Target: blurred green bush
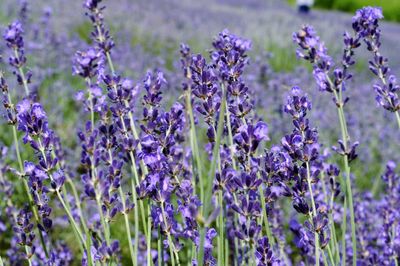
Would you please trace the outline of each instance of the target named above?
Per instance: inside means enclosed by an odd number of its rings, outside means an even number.
[[[384,16],[386,20],[395,21],[400,22],[400,0],[315,0],[315,6],[320,8],[333,9],[349,12],[353,12],[360,8],[364,6],[378,6],[382,7]]]

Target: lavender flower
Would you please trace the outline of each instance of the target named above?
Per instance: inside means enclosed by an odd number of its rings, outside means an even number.
[[[366,7],[357,11],[355,16],[353,18],[353,29],[360,38],[362,38],[367,46],[368,51],[372,53],[373,57],[371,61],[369,61],[369,68],[373,74],[381,80],[381,84],[375,84],[374,88],[377,94],[376,99],[377,103],[385,109],[392,112],[396,113],[396,117],[398,118],[398,112],[400,108],[398,93],[399,87],[396,81],[396,77],[392,74],[388,65],[388,59],[381,55],[379,50],[381,45],[381,31],[378,24],[379,20],[383,19],[382,11],[380,8],[370,7]]]
[[[29,90],[27,86],[31,81],[32,73],[33,72],[29,71],[25,74],[23,69],[26,64],[27,58],[26,60],[24,49],[24,45],[22,24],[18,20],[10,24],[3,35],[3,37],[8,47],[13,50],[13,54],[9,58],[9,64],[16,69],[13,72],[16,77],[19,84],[24,86],[25,91],[28,96],[29,94]]]

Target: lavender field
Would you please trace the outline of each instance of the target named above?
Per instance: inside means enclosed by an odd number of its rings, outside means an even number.
[[[333,11],[312,10],[310,14],[302,14],[283,0],[237,0],[137,0],[76,0],[72,1],[40,0],[2,0],[0,4],[0,87],[2,92],[0,144],[0,265],[235,265],[275,266],[280,265],[398,265],[400,253],[400,134],[400,86],[395,78],[400,72],[400,24],[385,21],[380,7],[365,7],[352,14]]]

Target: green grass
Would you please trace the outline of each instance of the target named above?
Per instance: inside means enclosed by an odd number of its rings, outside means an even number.
[[[298,66],[302,66],[310,69],[309,64],[305,64],[304,61],[298,59],[295,52],[295,48],[288,46],[283,46],[277,43],[273,42],[268,42],[264,45],[264,51],[265,51],[271,54],[270,58],[268,59],[268,63],[271,68],[276,72],[293,72]],[[260,53],[256,49],[255,53]]]

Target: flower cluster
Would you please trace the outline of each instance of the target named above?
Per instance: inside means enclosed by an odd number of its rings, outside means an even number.
[[[0,73],[4,119],[12,132],[3,136],[6,146],[0,146],[0,194],[5,200],[0,202],[0,246],[0,259],[11,265],[146,265],[247,265],[268,266],[291,265],[348,265],[350,259],[354,265],[396,265],[400,255],[400,179],[394,159],[386,164],[380,183],[376,182],[371,191],[360,188],[357,183],[363,177],[352,162],[364,153],[355,150],[360,144],[349,136],[357,130],[346,112],[352,107],[347,96],[353,75],[350,71],[355,62],[355,52],[364,42],[374,57],[368,65],[382,84],[376,86],[378,104],[399,115],[398,85],[388,66],[388,60],[380,54],[381,30],[378,22],[383,18],[381,9],[368,7],[357,11],[352,24],[353,33],[344,32],[341,59],[336,64],[312,26],[304,26],[292,36],[298,46],[297,56],[312,64],[314,79],[319,90],[330,93],[337,113],[341,136],[338,147],[329,148],[331,139],[322,137],[331,132],[318,123],[315,105],[326,103],[311,92],[305,92],[284,79],[293,79],[293,73],[270,78],[271,70],[261,61],[260,69],[250,68],[249,50],[253,47],[250,41],[224,30],[215,37],[208,57],[194,53],[188,45],[181,44],[181,73],[175,73],[175,60],[170,67],[164,62],[144,73],[134,73],[122,68],[122,62],[130,60],[130,49],[116,47],[105,20],[106,9],[101,0],[85,0],[83,6],[92,26],[91,40],[84,44],[78,41],[63,46],[65,39],[57,38],[51,26],[51,11],[46,8],[38,29],[28,23],[29,8],[26,1],[21,2],[20,22],[14,22],[6,28],[3,39],[10,52],[9,65],[15,73],[15,82],[8,83],[7,74]],[[31,83],[31,72],[26,70],[29,56],[25,55],[25,41],[35,53],[48,46],[54,48],[56,57],[62,53],[54,47],[62,47],[69,58],[73,55],[71,83],[78,87],[74,101],[68,102],[74,108],[79,106],[76,139],[65,141],[71,133],[65,119],[54,119],[60,110],[46,109],[51,105],[43,92],[46,82],[57,88],[58,75],[68,80],[67,67],[43,68],[40,60],[32,66],[35,73],[34,87]],[[257,114],[261,103],[268,110],[277,110],[271,117]],[[267,92],[272,100],[263,102],[265,82],[274,89]],[[272,106],[272,101],[279,102],[282,95],[288,96],[286,102]],[[305,79],[296,79],[302,88],[308,85]],[[385,132],[379,132],[382,143],[387,143]],[[280,93],[286,85],[291,85],[291,92]],[[339,164],[330,151],[336,152],[342,160]],[[18,85],[25,89],[25,95],[18,93]],[[23,33],[32,32],[34,41]],[[183,79],[182,90],[175,90]],[[170,96],[175,93],[180,94],[176,100]]]
[[[381,80],[381,84],[375,83],[374,88],[377,94],[376,99],[377,103],[385,109],[389,111],[397,113],[400,109],[400,105],[398,93],[400,88],[396,81],[396,77],[392,74],[388,65],[388,59],[383,56],[380,52],[381,42],[381,30],[378,23],[383,17],[381,8],[366,7],[365,8],[358,10],[356,14],[353,18],[353,29],[361,39],[362,38],[367,46],[368,51],[372,53],[373,58],[369,62],[369,68],[373,74]]]

